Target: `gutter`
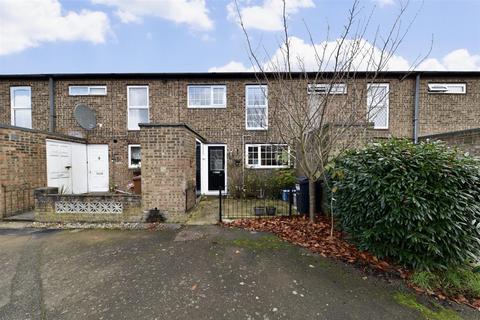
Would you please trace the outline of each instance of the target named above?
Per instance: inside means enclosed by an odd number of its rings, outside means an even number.
[[[55,98],[55,83],[52,77],[50,75],[49,80],[49,131],[53,134],[56,130],[56,119]]]
[[[420,96],[419,98],[420,92],[420,76],[419,72],[416,76],[415,89],[415,96],[414,109],[413,130],[413,140],[416,145],[418,143],[419,127],[419,102]]]

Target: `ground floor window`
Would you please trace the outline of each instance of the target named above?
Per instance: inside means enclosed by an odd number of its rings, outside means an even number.
[[[288,146],[284,144],[246,144],[246,166],[249,168],[285,168],[289,166],[290,162],[290,151]]]
[[[131,168],[140,168],[141,166],[141,162],[140,145],[129,145],[128,148],[128,167]]]

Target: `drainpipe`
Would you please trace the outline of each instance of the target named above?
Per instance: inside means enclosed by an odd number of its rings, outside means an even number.
[[[54,132],[56,131],[56,119],[55,100],[55,84],[53,78],[54,77],[49,77],[49,131],[53,133]]]
[[[413,139],[415,144],[419,143],[418,142],[419,126],[419,108],[420,80],[420,76],[419,72],[416,76],[415,91],[415,99],[414,110],[413,131]]]

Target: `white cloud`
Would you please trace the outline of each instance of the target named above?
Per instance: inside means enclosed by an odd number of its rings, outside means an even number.
[[[157,17],[181,24],[185,24],[189,26],[194,30],[205,31],[213,29],[214,25],[208,14],[205,0],[117,0],[91,0],[95,3],[111,6],[117,8],[116,14],[122,22],[127,23],[141,21],[141,17],[146,16],[150,16]]]
[[[292,67],[293,71],[302,71],[300,70],[314,71],[318,70],[317,54],[321,55],[325,49],[325,57],[331,56],[337,49],[337,41],[324,42],[314,45],[292,35],[289,39],[290,45],[290,52]],[[440,71],[480,71],[480,55],[471,54],[465,49],[460,49],[450,52],[441,59],[431,58],[425,60],[416,68],[417,70]],[[345,48],[340,56],[344,59],[351,57],[352,48],[357,45],[360,49],[353,60],[351,70],[375,70],[374,62],[378,62],[381,56],[381,50],[365,40],[361,40],[357,43],[352,40],[347,40],[344,45]],[[407,71],[412,69],[413,67],[409,61],[400,55],[392,55],[389,59],[383,71]],[[264,70],[285,70],[284,66],[284,52],[279,47],[271,56],[266,58],[266,62],[263,65]],[[236,61],[232,61],[223,66],[210,68],[208,72],[244,72],[253,71],[253,67],[247,67],[240,62]],[[321,69],[326,71],[334,69],[332,65],[333,60],[328,65],[323,65]]]
[[[235,61],[231,61],[229,62],[223,66],[217,67],[213,67],[208,70],[208,72],[248,72],[253,70],[252,68],[248,68],[243,65],[243,63]]]
[[[336,51],[338,47],[337,41],[324,42],[314,45],[292,35],[289,39],[290,46],[291,66],[294,71],[300,71],[305,70],[310,71],[314,71],[318,70],[317,54],[322,56],[325,49],[324,60],[321,70],[329,71],[333,69],[333,55]],[[374,65],[380,60],[381,54],[381,50],[375,47],[366,40],[361,40],[357,42],[350,40],[346,40],[342,47],[343,49],[340,54],[340,59],[344,61],[351,58],[354,49],[356,53],[351,65],[351,70],[371,70],[375,69]],[[279,48],[267,60],[262,67],[266,70],[274,71],[280,70],[285,70],[284,65],[284,48]],[[396,55],[392,55],[389,59],[384,69],[389,71],[400,70],[408,70],[410,66],[409,62],[401,56]],[[252,71],[252,68],[248,68],[235,60],[223,66],[209,69],[209,71],[214,72],[243,71]]]
[[[247,29],[257,29],[267,31],[277,31],[282,30],[283,1],[279,0],[264,0],[261,5],[253,5],[239,6],[240,13],[244,24]],[[301,8],[310,8],[315,6],[313,0],[286,0],[285,9],[287,16],[297,13]],[[238,13],[234,2],[232,2],[227,5],[228,18],[232,21],[238,22]],[[246,4],[250,4],[249,0]]]
[[[451,71],[480,71],[480,55],[471,54],[467,49],[458,49],[451,52],[446,55],[440,60],[433,58],[427,59],[421,63],[417,69],[420,70]]]
[[[433,71],[446,71],[446,70],[445,66],[440,63],[437,59],[433,58],[427,58],[429,59],[425,59],[417,68],[418,70]]]
[[[105,42],[106,37],[109,30],[109,20],[106,14],[102,12],[85,10],[78,12],[68,11],[63,13],[61,5],[57,0],[32,0],[28,1],[14,0],[2,0],[0,3],[0,55],[6,55],[21,51],[32,47],[36,47],[46,42],[67,41],[85,41],[97,44]]]

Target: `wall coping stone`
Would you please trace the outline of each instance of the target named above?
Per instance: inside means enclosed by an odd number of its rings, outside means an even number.
[[[73,136],[71,136],[59,133],[44,131],[40,130],[21,127],[3,124],[0,124],[0,129],[15,130],[32,133],[45,134],[47,139],[58,139],[71,141],[83,143],[86,143],[86,139]]]
[[[441,133],[429,135],[425,135],[418,137],[421,139],[435,139],[440,138],[451,137],[467,135],[476,134],[480,134],[480,128],[472,128],[474,129],[470,129],[455,131],[453,131]]]

